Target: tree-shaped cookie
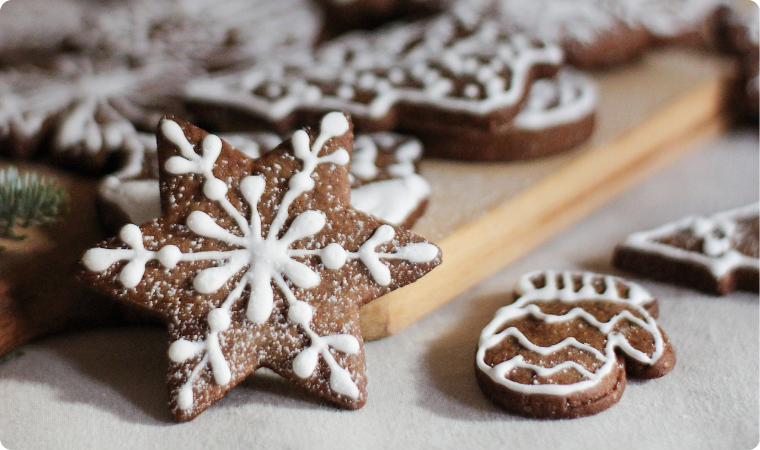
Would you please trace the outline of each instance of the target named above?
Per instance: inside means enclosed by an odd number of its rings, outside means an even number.
[[[410,232],[395,228],[350,207],[349,165],[352,137],[350,121],[341,113],[329,113],[322,119],[319,131],[302,130],[260,159],[249,159],[218,138],[177,119],[167,118],[160,122],[157,140],[163,217],[142,225],[126,225],[116,237],[85,253],[81,279],[118,299],[134,303],[165,318],[171,341],[168,385],[173,416],[182,421],[194,418],[258,367],[268,367],[293,382],[345,408],[356,409],[366,402],[365,362],[359,319],[359,306],[419,278],[440,263],[440,249]]]
[[[476,375],[481,388],[488,398],[514,413],[537,418],[570,418],[594,414],[613,406],[622,397],[627,375],[639,378],[657,378],[673,370],[676,355],[665,334],[655,323],[658,309],[656,300],[641,287],[618,278],[590,273],[545,271],[525,274],[518,283],[515,302],[500,309],[493,320],[482,332],[476,358]]]
[[[759,228],[760,206],[757,203],[718,213],[710,217],[692,216],[662,226],[652,230],[633,233],[625,241],[616,247],[613,262],[617,267],[649,278],[686,285],[706,292],[723,295],[735,290],[758,291],[760,272]]]

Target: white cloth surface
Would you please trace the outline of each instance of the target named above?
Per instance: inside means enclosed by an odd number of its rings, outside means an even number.
[[[343,411],[322,403],[271,374],[257,373],[190,423],[173,424],[168,411],[165,383],[166,343],[163,332],[156,329],[115,329],[91,331],[46,339],[26,346],[0,364],[0,442],[9,449],[116,449],[327,448],[382,449],[399,448],[610,449],[751,449],[760,439],[758,295],[751,293],[733,293],[721,299],[687,289],[635,278],[660,300],[660,324],[674,344],[678,360],[674,371],[660,380],[630,381],[620,402],[607,411],[588,418],[557,421],[531,420],[507,414],[483,398],[474,377],[474,354],[480,331],[506,302],[520,274],[537,269],[577,269],[619,274],[609,263],[613,246],[632,231],[648,229],[692,213],[709,214],[759,200],[757,132],[734,131],[681,159],[468,292],[397,335],[366,345],[370,381],[368,403],[359,411]]]

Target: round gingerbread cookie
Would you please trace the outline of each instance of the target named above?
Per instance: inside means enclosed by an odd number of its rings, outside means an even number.
[[[658,312],[657,301],[641,287],[616,277],[578,272],[541,271],[524,275],[518,282],[513,303],[500,309],[490,324],[483,330],[476,356],[476,374],[480,387],[488,398],[513,413],[536,418],[574,418],[598,413],[612,406],[620,400],[624,390],[627,376],[646,379],[660,377],[670,372],[675,364],[675,353],[666,335],[655,322]]]

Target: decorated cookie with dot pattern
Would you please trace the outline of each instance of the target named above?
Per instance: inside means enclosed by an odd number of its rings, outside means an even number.
[[[660,377],[670,372],[675,365],[675,353],[665,334],[655,322],[658,312],[657,301],[640,286],[615,277],[590,273],[544,271],[525,274],[518,282],[514,302],[500,309],[481,335],[475,363],[477,379],[482,390],[489,399],[513,413],[536,418],[574,418],[598,413],[612,406],[620,400],[628,377],[647,379]]]
[[[410,228],[425,211],[430,191],[430,184],[418,173],[418,165],[423,153],[422,144],[417,140],[407,136],[383,132],[356,136],[349,178],[352,186],[351,203],[355,208],[395,225]],[[116,231],[129,222],[139,224],[161,217],[161,207],[155,138],[151,137],[152,143],[140,151],[130,152],[123,167],[103,180],[98,189],[98,210],[101,221],[108,229]],[[277,134],[262,132],[248,133],[223,133],[218,136],[248,157],[257,158],[280,144],[282,140]]]
[[[353,139],[351,122],[341,113],[327,113],[317,130],[298,130],[291,138],[256,160],[244,155],[219,138],[171,116],[160,121],[157,136],[162,216],[141,226],[127,224],[116,237],[87,252],[82,259],[81,280],[115,299],[134,304],[163,318],[169,326],[168,381],[172,414],[180,422],[193,419],[259,367],[267,367],[319,397],[351,410],[363,407],[367,396],[366,366],[359,320],[359,306],[421,277],[441,262],[440,249],[423,238],[358,211],[350,206],[349,164]]]
[[[421,138],[427,155],[480,160],[515,159],[510,150],[495,151],[525,104],[534,80],[554,76],[564,57],[559,47],[519,34],[504,34],[497,23],[484,20],[471,25],[449,14],[426,21],[392,26],[371,32],[353,33],[322,47],[314,57],[281,64],[260,65],[248,70],[194,81],[185,90],[189,105],[202,121],[221,131],[242,131],[261,128],[284,132],[310,120],[327,108],[346,111],[351,114],[358,130],[362,132],[401,130]]]
[[[710,293],[721,295],[737,290],[757,292],[760,277],[759,222],[760,206],[756,203],[716,214],[710,217],[692,216],[662,226],[652,230],[634,233],[616,247],[613,260],[617,267],[649,278],[686,285]]]

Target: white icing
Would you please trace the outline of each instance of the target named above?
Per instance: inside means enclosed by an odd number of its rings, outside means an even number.
[[[538,131],[553,127],[576,122],[594,113],[596,109],[598,96],[596,86],[590,78],[577,72],[562,69],[554,79],[540,79],[533,83],[525,106],[515,119],[513,125],[515,130],[527,130]]]
[[[629,289],[628,298],[621,298],[614,283],[623,281],[615,277],[584,273],[544,271],[526,274],[519,280],[516,293],[519,297],[515,302],[500,309],[482,332],[476,358],[477,367],[494,381],[512,390],[527,394],[566,395],[588,389],[598,384],[615,367],[617,350],[643,364],[653,364],[662,356],[664,349],[663,337],[654,320],[643,307],[654,300],[642,287],[634,283],[624,282]],[[604,352],[571,337],[549,347],[543,347],[533,344],[515,327],[502,328],[510,321],[527,316],[549,323],[561,323],[580,318],[607,336]],[[485,353],[508,337],[513,337],[528,350],[544,356],[568,347],[573,347],[593,355],[603,365],[592,372],[574,361],[566,361],[551,367],[543,367],[525,362],[522,356],[518,355],[493,367],[485,363]],[[580,307],[576,307],[560,316],[542,313],[539,303],[557,301],[572,303],[585,300],[619,303],[636,312],[640,318],[625,309],[606,322],[601,322]],[[506,378],[514,368],[527,368],[533,370],[537,375],[546,377],[563,370],[574,370],[583,376],[584,380],[571,384],[522,384]],[[632,347],[624,336],[614,331],[615,324],[623,320],[630,321],[650,333],[654,342],[654,351],[651,356]],[[594,287],[593,280],[600,277],[604,278],[604,290],[600,295]],[[546,281],[545,287],[536,288],[532,281],[543,275]],[[574,276],[582,276],[582,288],[576,292],[573,281]],[[561,276],[564,285],[560,290],[556,276]]]
[[[153,128],[161,115],[150,106],[162,101],[168,102],[169,93],[177,86],[176,80],[188,71],[175,63],[146,64],[138,67],[98,64],[95,59],[62,57],[55,60],[56,70],[48,73],[38,69],[26,69],[3,75],[5,83],[0,80],[0,138],[15,134],[33,142],[45,134],[49,125],[52,129],[51,140],[53,152],[71,152],[91,155],[101,152],[134,151],[146,145],[143,134],[137,128]]]
[[[594,42],[606,32],[615,31],[616,26],[623,25],[633,28],[641,27],[658,37],[672,37],[697,27],[720,5],[726,3],[725,0],[530,0],[498,0],[479,5],[471,6],[468,14],[480,17],[492,15],[493,4],[504,27],[509,30],[523,32],[544,40],[555,42],[575,41],[586,44]]]
[[[625,240],[624,245],[639,250],[656,253],[674,259],[690,261],[709,269],[715,278],[720,278],[741,267],[760,269],[760,260],[745,255],[732,248],[732,242],[736,236],[737,224],[739,220],[758,216],[760,212],[760,204],[756,203],[742,207],[719,213],[709,217],[690,216],[673,223],[666,224],[653,230],[634,233]],[[662,239],[685,230],[689,230],[699,237],[704,239],[703,253],[691,251],[657,242]]]
[[[425,179],[415,173],[407,176],[371,183],[352,189],[351,196],[351,203],[354,208],[372,215],[392,224],[401,224],[418,208],[422,201],[428,198],[430,193],[430,185]]]
[[[621,2],[624,13],[648,30],[653,35],[664,38],[677,36],[678,34],[698,29],[714,10],[721,5],[729,3],[725,0],[632,0]]]
[[[756,3],[753,6],[747,5],[743,22],[747,29],[746,35],[752,44],[756,46],[759,44],[760,38],[760,9]]]
[[[307,0],[282,0],[275,2],[267,0],[217,0],[213,2],[202,0],[175,0],[167,2],[155,2],[147,0],[132,0],[128,2],[113,2],[107,5],[100,3],[81,12],[88,26],[66,38],[67,42],[83,50],[96,50],[109,55],[124,55],[134,59],[176,59],[201,67],[206,60],[216,67],[260,59],[267,60],[286,52],[309,50],[319,32],[320,21],[316,10]]]
[[[606,4],[613,3],[600,0],[533,0],[529,1],[513,0],[500,0],[496,2],[499,17],[506,28],[511,30],[525,32],[544,40],[552,42],[561,42],[568,39],[584,43],[593,42],[601,32],[612,30],[621,21],[628,22],[628,18],[623,15],[621,11]]]
[[[391,133],[374,133],[367,135],[358,135],[355,140],[351,168],[351,175],[367,184],[352,189],[352,206],[394,225],[402,224],[430,194],[430,187],[426,180],[415,174],[415,163],[422,157],[422,145],[418,140]],[[132,152],[128,163],[118,172],[104,180],[98,189],[101,198],[118,206],[132,223],[145,223],[160,216],[160,195],[158,179],[132,179],[142,174],[146,154],[155,152],[155,139],[151,138],[153,146],[143,150]],[[281,141],[277,135],[267,133],[235,134],[220,134],[221,138],[237,149],[244,149],[247,156],[254,158],[278,145]],[[379,148],[394,149],[395,162],[383,169],[395,179],[379,181],[372,181],[381,172],[376,160]]]
[[[126,214],[130,222],[142,224],[161,216],[161,209],[159,185],[159,181],[154,179],[144,180],[134,180],[123,182],[114,176],[109,176],[101,184],[99,191],[101,197],[110,202],[117,204]]]
[[[271,121],[277,121],[300,109],[322,108],[344,110],[356,116],[377,119],[384,117],[397,104],[428,107],[483,116],[498,109],[515,106],[523,99],[530,71],[537,64],[559,64],[562,60],[562,51],[554,45],[538,45],[521,35],[503,35],[496,22],[485,22],[464,37],[456,36],[457,22],[449,15],[430,21],[387,28],[375,34],[355,34],[324,46],[311,61],[257,66],[249,70],[191,82],[186,89],[186,96],[192,101],[241,109]],[[475,98],[452,91],[453,81],[464,77],[473,81],[485,95]],[[353,90],[367,92],[374,98],[366,104],[347,97],[347,86]],[[282,94],[274,98],[264,95],[256,95],[255,90],[273,84],[280,86]],[[341,79],[343,87],[334,92],[319,87]],[[491,65],[510,68],[505,72],[497,73]]]
[[[287,190],[266,235],[262,235],[261,219],[257,208],[265,187],[263,176],[251,175],[241,181],[239,189],[252,211],[249,221],[227,200],[227,184],[216,178],[213,171],[222,146],[218,136],[209,135],[201,142],[202,153],[198,154],[176,121],[164,120],[160,126],[164,136],[178,148],[181,154],[168,159],[164,167],[171,174],[198,174],[204,179],[204,194],[211,200],[217,202],[236,223],[239,235],[221,227],[206,212],[194,211],[189,215],[186,224],[191,231],[201,237],[219,240],[233,246],[234,250],[184,253],[174,246],[167,246],[156,252],[145,250],[140,229],[135,225],[126,225],[122,230],[121,239],[129,248],[113,249],[97,248],[89,250],[82,259],[85,266],[94,271],[105,271],[118,261],[129,261],[120,271],[120,279],[126,288],[133,288],[140,283],[147,261],[158,260],[164,267],[175,267],[178,263],[207,260],[219,261],[224,264],[203,270],[194,277],[193,286],[202,295],[218,291],[242,272],[241,276],[221,306],[210,312],[208,318],[209,332],[204,340],[188,341],[181,338],[170,346],[169,357],[178,364],[195,355],[204,354],[178,393],[177,404],[180,409],[192,408],[193,402],[193,385],[203,369],[210,363],[216,384],[225,385],[231,381],[231,372],[219,343],[219,335],[230,327],[229,310],[242,296],[246,287],[251,287],[246,310],[247,318],[254,323],[263,323],[271,316],[274,296],[272,282],[285,298],[289,307],[288,320],[303,328],[311,344],[294,359],[294,370],[299,377],[311,377],[316,367],[317,356],[321,356],[330,370],[330,386],[335,392],[355,399],[360,394],[348,371],[339,365],[330,351],[330,347],[348,354],[356,354],[361,348],[355,336],[345,334],[321,336],[311,329],[312,306],[296,298],[283,275],[296,287],[309,290],[320,283],[320,275],[297,258],[308,256],[320,257],[328,270],[340,269],[348,260],[359,260],[366,266],[375,282],[384,286],[392,282],[390,271],[381,260],[403,259],[413,263],[431,261],[437,257],[438,249],[433,244],[421,243],[410,244],[390,253],[378,253],[375,248],[392,240],[396,231],[391,227],[383,224],[356,252],[345,251],[340,244],[332,243],[321,249],[307,250],[290,248],[295,241],[318,234],[325,227],[325,217],[320,211],[306,211],[296,216],[282,238],[278,237],[285,226],[291,204],[304,193],[314,188],[313,173],[319,164],[347,165],[349,161],[349,153],[341,147],[329,155],[319,156],[327,141],[349,131],[349,123],[342,113],[329,113],[322,119],[320,133],[311,146],[307,132],[300,130],[293,134],[292,143],[295,156],[304,166],[290,178]]]

